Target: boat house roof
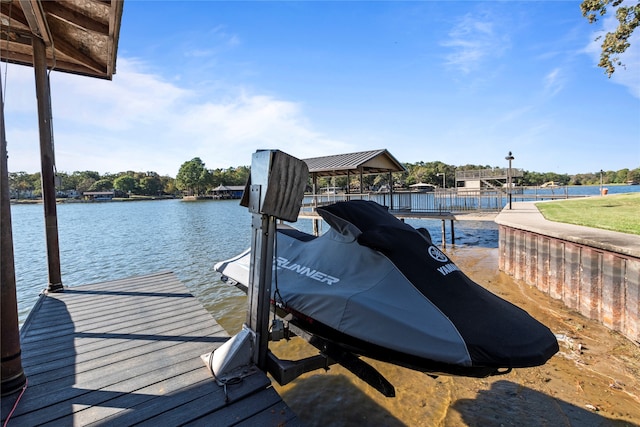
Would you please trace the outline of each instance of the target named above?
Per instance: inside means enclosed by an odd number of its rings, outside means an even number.
[[[416,188],[420,189],[427,188],[432,188],[436,187],[435,185],[421,182],[418,183],[414,184],[413,184],[408,187],[412,188]]]
[[[309,169],[309,173],[316,176],[337,176],[353,174],[378,174],[396,172],[405,172],[406,168],[392,155],[385,149],[374,150],[351,153],[304,159],[303,160],[307,165]]]
[[[245,187],[244,185],[236,186],[230,186],[220,185],[211,191],[216,192],[235,191],[244,191]]]
[[[123,7],[123,0],[69,0],[47,1],[1,0],[0,5],[0,22],[2,53],[2,61],[30,66],[34,65],[32,37],[38,37],[45,41],[47,68],[96,78],[111,79],[115,72],[117,51]]]

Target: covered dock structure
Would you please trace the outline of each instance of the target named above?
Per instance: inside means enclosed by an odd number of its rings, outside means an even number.
[[[244,185],[240,186],[232,186],[220,185],[212,190],[211,190],[213,199],[240,199],[244,190],[245,186]]]
[[[406,168],[386,149],[379,149],[365,151],[302,159],[307,165],[311,179],[312,191],[311,214],[313,222],[313,231],[317,236],[320,231],[319,217],[314,212],[319,202],[317,197],[320,193],[318,183],[318,178],[325,177],[346,176],[348,184],[352,176],[359,176],[360,194],[364,188],[363,179],[364,175],[379,174],[387,174],[389,183],[392,183],[392,173],[397,172],[406,172]],[[393,209],[393,197],[390,197],[391,209]],[[305,216],[304,205],[300,216]],[[347,185],[347,195],[350,191],[350,185]],[[389,185],[391,193],[393,185]]]
[[[392,183],[392,174],[395,172],[407,172],[406,168],[386,149],[373,150],[350,153],[303,159],[309,169],[309,174],[311,177],[313,195],[318,194],[318,178],[323,177],[346,176],[349,183],[351,176],[359,176],[360,190],[362,192],[364,175],[379,174],[387,174],[389,183]],[[393,191],[392,184],[389,191]],[[347,193],[349,193],[349,186],[347,186]]]
[[[0,4],[0,59],[5,62],[33,67],[35,79],[41,160],[41,173],[49,280],[48,291],[55,292],[63,289],[60,270],[55,183],[55,165],[49,72],[53,70],[91,77],[110,80],[115,72],[120,28],[123,9],[123,0],[76,0],[54,1],[24,0],[3,0]],[[1,346],[2,358],[2,394],[6,395],[20,389],[26,381],[22,367],[16,301],[16,288],[8,178],[7,145],[4,112],[4,98],[0,88],[0,128],[1,138],[0,157],[1,203],[2,217],[1,226],[2,246],[1,250],[2,328]]]

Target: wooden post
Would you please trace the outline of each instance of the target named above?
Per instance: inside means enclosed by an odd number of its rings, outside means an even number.
[[[451,244],[454,245],[455,245],[455,239],[454,224],[454,220],[452,219],[450,220],[451,238]]]
[[[312,193],[313,197],[312,204],[313,202],[312,213],[315,213],[317,211],[318,203],[318,195],[319,197],[318,188],[318,178],[317,173],[312,173]],[[321,231],[320,228],[320,220],[313,218],[312,221],[313,235],[319,236]]]
[[[393,210],[394,208],[393,197],[393,189],[392,172],[389,172],[388,178],[389,184],[389,189],[390,203],[389,201],[390,210]]]
[[[26,379],[21,363],[21,352],[18,319],[17,296],[16,288],[11,216],[7,153],[7,145],[5,129],[4,107],[2,91],[2,84],[0,79],[0,186],[0,257],[0,292],[0,326],[1,380],[0,395],[5,396],[17,392],[25,385]]]
[[[47,74],[46,55],[46,50],[44,41],[37,37],[32,37],[36,90],[39,124],[41,161],[41,178],[45,225],[45,231],[47,248],[48,276],[49,280],[48,291],[54,292],[63,291],[61,275],[57,219],[54,162],[53,135],[52,130],[52,118],[49,81]]]
[[[312,178],[312,184],[313,204],[313,209],[314,213],[318,203],[317,196],[319,195],[318,186],[318,180],[317,173],[313,173]]]
[[[348,169],[347,172],[347,188],[346,193],[347,195],[350,194],[350,174]],[[347,200],[350,200],[350,198],[351,197],[347,196]]]

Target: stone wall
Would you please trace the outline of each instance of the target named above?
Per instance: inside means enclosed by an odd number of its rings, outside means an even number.
[[[640,342],[640,259],[631,255],[600,248],[536,232],[500,225],[499,230],[499,269],[513,277],[537,288],[554,298],[562,300],[568,307],[591,319],[598,320],[606,326],[621,333],[633,341]]]

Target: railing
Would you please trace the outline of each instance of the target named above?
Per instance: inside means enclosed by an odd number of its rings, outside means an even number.
[[[453,188],[449,189],[437,189],[432,192],[419,192],[399,191],[391,193],[386,192],[366,193],[346,193],[311,195],[305,195],[300,214],[313,214],[316,207],[342,201],[355,200],[370,200],[398,211],[417,213],[447,213],[478,212],[497,212],[503,209],[508,203],[509,189],[492,189],[488,188],[478,189]],[[512,202],[519,201],[529,201],[563,199],[571,197],[566,186],[550,188],[530,187],[512,187],[511,192]]]
[[[485,179],[506,179],[508,176],[509,168],[495,168],[493,169],[471,170],[460,171],[456,171],[455,174],[456,180],[462,181],[467,180],[478,179],[476,180]],[[524,172],[523,169],[511,168],[511,177],[522,177]]]

